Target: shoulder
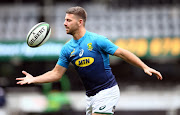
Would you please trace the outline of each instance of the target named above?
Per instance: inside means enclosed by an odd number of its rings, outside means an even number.
[[[96,33],[90,32],[88,32],[88,37],[94,41],[97,42],[99,42],[105,39],[108,39],[106,37]]]
[[[65,49],[73,45],[72,39],[70,39],[70,40],[66,42],[63,46],[64,49],[65,47]]]
[[[61,50],[62,53],[66,53],[71,52],[71,49],[73,48],[71,48],[73,44],[72,39],[68,41],[63,45],[63,46]]]
[[[90,32],[88,30],[88,36],[91,37],[96,38],[94,39],[101,38],[106,38],[106,37],[96,33]]]

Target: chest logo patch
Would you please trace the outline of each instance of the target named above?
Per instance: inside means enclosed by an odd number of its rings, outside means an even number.
[[[92,43],[88,43],[87,46],[88,46],[88,50],[91,51],[92,51],[93,48]]]
[[[94,58],[90,57],[84,57],[82,58],[81,58],[77,60],[76,60],[75,64],[77,65],[75,66],[84,67],[91,65],[94,61]]]

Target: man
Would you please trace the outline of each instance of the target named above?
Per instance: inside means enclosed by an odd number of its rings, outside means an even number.
[[[130,52],[124,49],[120,48],[111,42],[106,38],[97,34],[89,32],[85,29],[85,24],[87,15],[85,10],[80,7],[70,7],[66,12],[65,20],[64,25],[66,29],[66,33],[72,35],[73,39],[66,43],[63,47],[60,54],[59,59],[54,69],[42,75],[34,77],[30,74],[24,71],[21,72],[27,77],[22,78],[18,78],[15,80],[21,80],[16,83],[22,85],[24,84],[52,82],[60,79],[67,69],[70,62],[74,65],[82,80],[86,90],[86,101],[87,99],[86,115],[114,114],[114,110],[120,96],[119,87],[118,89],[117,83],[109,65],[109,54],[114,55],[123,59],[129,63],[143,69],[146,74],[150,75],[155,74],[158,79],[162,80],[161,74],[157,71],[149,67],[145,64],[136,56]]]

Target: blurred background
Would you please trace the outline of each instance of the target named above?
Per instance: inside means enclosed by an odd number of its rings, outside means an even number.
[[[113,73],[115,75],[121,91],[121,98],[116,109],[115,115],[180,115],[180,0],[94,0],[0,0],[0,115],[85,115],[85,90],[73,66],[71,64],[68,70],[61,80],[57,82],[42,84],[21,85],[16,85],[15,77],[23,77],[22,70],[25,70],[35,76],[50,70],[54,67],[58,59],[59,53],[62,47],[72,37],[66,34],[63,23],[64,22],[65,12],[70,6],[80,6],[84,7],[88,14],[88,17],[86,25],[87,30],[106,36],[117,45],[134,53],[144,61],[149,66],[156,69],[161,72],[164,78],[162,81],[157,80],[155,76],[150,77],[147,75],[140,69],[129,64],[118,58],[110,56],[110,61]],[[26,36],[29,30],[36,24],[43,21],[49,23],[52,29],[52,32],[50,40],[42,46],[37,48],[31,48],[26,45]]]

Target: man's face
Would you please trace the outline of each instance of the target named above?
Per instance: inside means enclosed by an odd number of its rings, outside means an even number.
[[[65,18],[64,25],[66,29],[66,33],[69,34],[74,35],[76,31],[77,29],[78,31],[79,25],[78,27],[78,22],[79,20],[77,16],[73,14],[66,14]]]

